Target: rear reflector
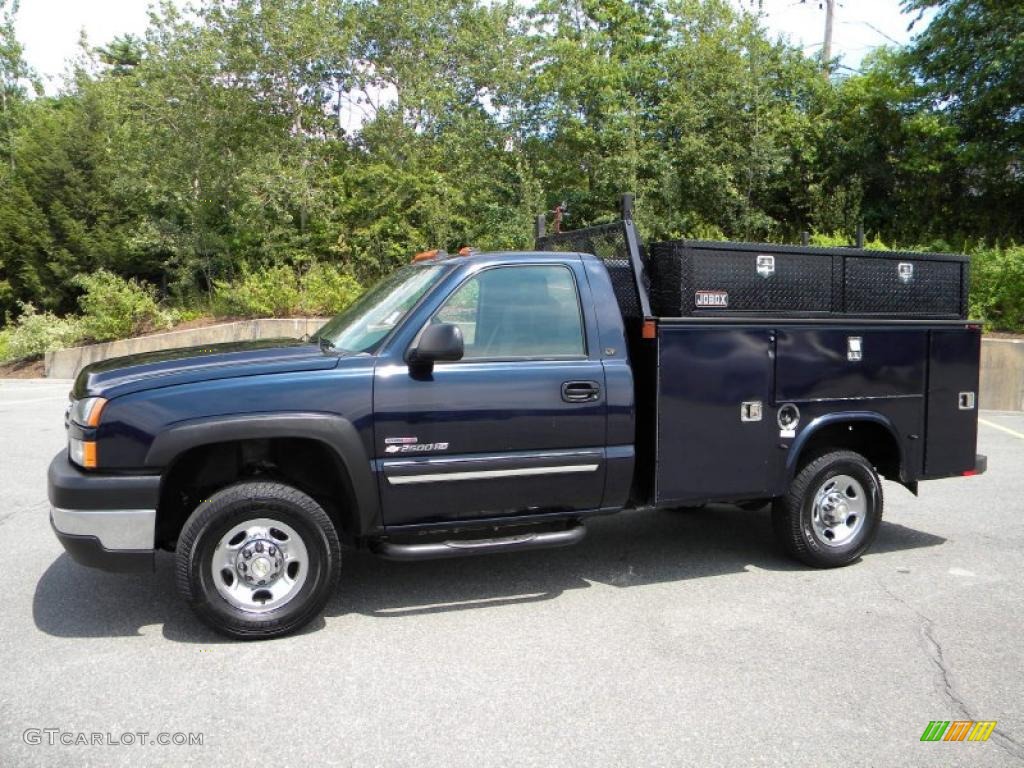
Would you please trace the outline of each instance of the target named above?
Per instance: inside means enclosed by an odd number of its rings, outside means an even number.
[[[971,469],[962,472],[962,476],[966,477],[973,476],[977,475],[978,473],[976,469]]]

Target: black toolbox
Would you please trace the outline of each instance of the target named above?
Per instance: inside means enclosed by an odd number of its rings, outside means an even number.
[[[651,302],[655,315],[670,317],[744,314],[801,317],[840,315],[900,317],[911,319],[966,319],[967,309],[969,259],[963,255],[729,242],[678,240],[654,243],[650,246]]]

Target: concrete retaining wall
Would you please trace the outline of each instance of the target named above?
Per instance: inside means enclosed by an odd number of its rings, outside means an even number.
[[[286,337],[295,338],[314,333],[326,320],[317,318],[263,319],[232,322],[68,349],[45,354],[46,376],[57,378],[73,378],[83,366],[98,360],[144,352],[233,341]],[[982,345],[979,402],[980,408],[996,410],[1024,410],[1024,340],[985,338]]]
[[[56,378],[74,378],[84,366],[100,360],[145,352],[226,342],[273,338],[300,338],[304,335],[314,333],[326,320],[318,318],[271,318],[231,322],[163,333],[61,350],[45,354],[45,376]]]
[[[985,338],[982,342],[979,402],[979,407],[983,409],[1014,411],[1024,410],[1024,339],[1005,339]]]

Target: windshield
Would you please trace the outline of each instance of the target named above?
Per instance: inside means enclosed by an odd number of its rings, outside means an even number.
[[[373,351],[384,338],[405,316],[427,290],[439,278],[443,271],[440,265],[418,266],[409,265],[396,271],[383,279],[338,315],[328,322],[312,337],[312,341],[352,354]]]

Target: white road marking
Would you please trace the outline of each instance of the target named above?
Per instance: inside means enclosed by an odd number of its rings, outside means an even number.
[[[1012,429],[996,423],[988,421],[989,420],[979,418],[978,422],[987,426],[1001,431],[1023,440],[1024,440],[1024,433]]]

